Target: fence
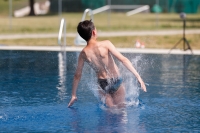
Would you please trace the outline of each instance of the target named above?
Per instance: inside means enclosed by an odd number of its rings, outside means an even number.
[[[178,13],[182,12],[191,13],[197,13],[200,4],[200,0],[62,0],[62,11],[65,12],[82,12],[87,8],[89,8],[93,10],[100,7],[107,5],[110,1],[111,5],[148,5],[150,6],[150,10],[156,3],[161,7],[163,12],[174,12]],[[50,12],[58,12],[58,0],[50,0],[51,2]]]

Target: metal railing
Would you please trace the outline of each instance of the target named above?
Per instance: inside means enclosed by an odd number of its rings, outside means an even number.
[[[66,22],[64,18],[62,18],[60,23],[60,27],[58,37],[58,45],[62,46],[60,47],[64,46],[65,48],[66,44]],[[62,40],[63,32],[63,28],[64,30],[64,40],[63,38],[64,42],[63,44],[65,45],[62,45],[61,38]]]
[[[86,45],[87,44],[85,40],[81,37],[79,37],[81,36],[77,33],[76,37],[74,41],[75,44],[78,45]],[[85,9],[85,10],[82,17],[81,21],[84,21],[87,13],[89,13],[90,18],[93,23],[94,18],[93,17],[93,13],[91,9]]]
[[[84,21],[87,13],[89,13],[90,18],[93,22],[93,11],[90,9],[85,9],[84,13],[82,17],[81,21]]]
[[[60,45],[61,49],[62,50],[58,53],[59,63],[59,72],[60,74],[58,75],[63,75],[63,76],[65,75],[66,67],[66,22],[64,18],[62,18],[60,23],[60,27],[58,35],[58,45]],[[62,38],[63,36],[63,41],[64,41],[62,44]],[[63,79],[65,78],[60,78]],[[63,34],[64,32],[64,36]]]
[[[94,10],[92,10],[93,15],[94,14],[96,14],[109,10],[120,10],[118,9],[123,10],[130,10],[131,8],[131,11],[127,12],[126,15],[129,16],[133,15],[137,13],[139,13],[143,11],[149,10],[149,5],[107,5],[102,7],[101,7]]]

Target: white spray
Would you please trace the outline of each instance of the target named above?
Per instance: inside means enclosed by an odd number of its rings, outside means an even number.
[[[139,98],[138,100],[139,94],[139,89],[140,89],[138,81],[134,75],[129,71],[125,68],[124,67],[121,63],[119,66],[119,68],[121,72],[121,74],[124,80],[124,84],[126,91],[126,105],[129,106],[138,106],[139,102]],[[130,60],[133,65],[138,72],[139,74],[141,69],[142,68],[138,67],[138,63],[141,59],[142,61],[142,56],[136,56]]]
[[[126,91],[126,101],[125,101],[127,106],[138,106],[139,104],[139,89],[140,89],[138,81],[134,75],[126,68],[125,67],[122,63],[119,63],[118,67],[119,67],[121,75],[123,79],[123,81]],[[91,72],[93,73],[90,73],[92,81],[90,80],[87,84],[88,88],[92,91],[95,97],[105,104],[105,98],[102,98],[100,99],[98,90],[99,88],[96,80],[94,80],[95,78],[95,73]],[[142,69],[139,67],[138,62],[142,60],[142,56],[140,55],[141,56],[136,56],[130,60],[133,65],[139,74]]]

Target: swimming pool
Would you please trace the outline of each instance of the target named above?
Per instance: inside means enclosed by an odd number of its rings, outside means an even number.
[[[147,93],[142,92],[137,85],[135,78],[128,73],[121,64],[117,62],[123,74],[123,78],[126,79],[125,85],[127,88],[127,102],[129,105],[123,110],[112,111],[103,107],[96,96],[95,89],[95,84],[96,80],[93,72],[85,63],[83,74],[78,91],[78,102],[75,103],[72,108],[66,108],[70,99],[73,76],[75,70],[77,57],[80,52],[67,52],[67,63],[66,71],[63,71],[59,58],[59,52],[23,51],[18,51],[2,50],[0,54],[0,132],[90,132],[111,132],[130,133],[134,132],[138,133],[157,132],[200,132],[200,55],[183,55],[139,54],[128,53],[124,54],[129,58],[141,75],[145,82],[149,84],[147,87]]]

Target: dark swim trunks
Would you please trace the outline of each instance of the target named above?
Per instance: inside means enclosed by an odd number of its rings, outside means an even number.
[[[98,79],[98,83],[103,90],[107,93],[112,94],[118,90],[123,81],[121,77],[117,77],[119,78],[104,79]]]

